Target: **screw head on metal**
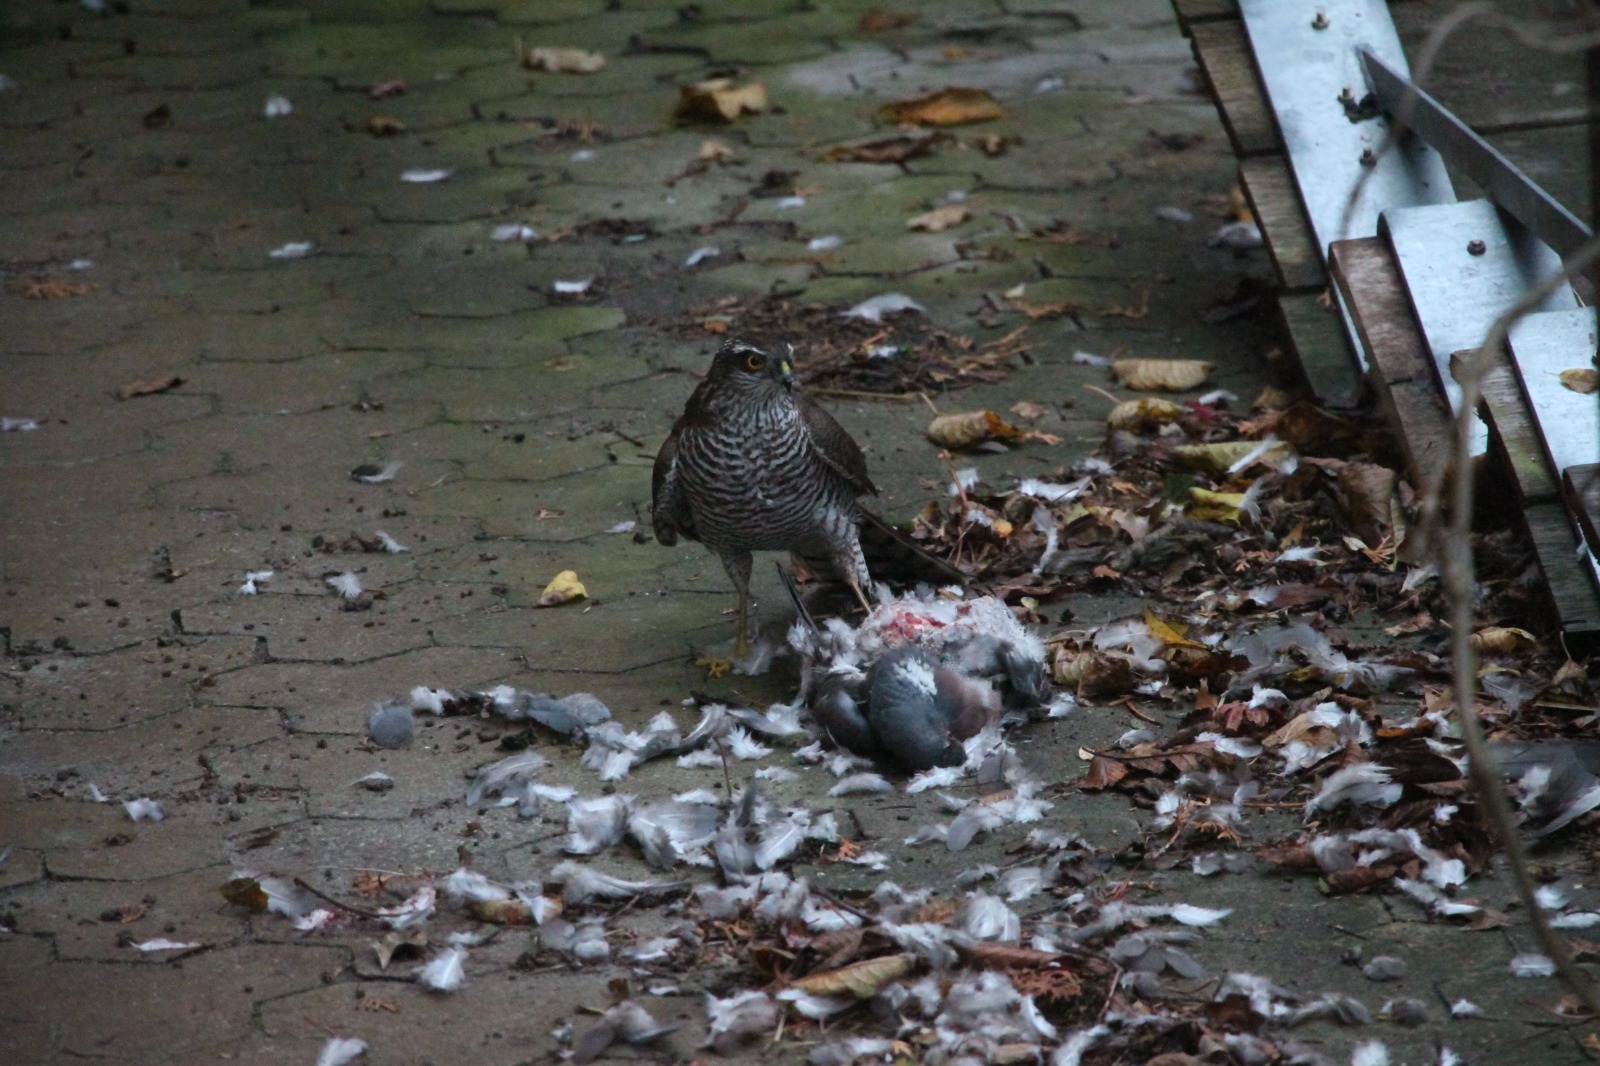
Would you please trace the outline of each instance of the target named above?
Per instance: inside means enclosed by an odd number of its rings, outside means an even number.
[[[1467,245],[1467,251],[1469,255],[1476,256],[1483,256],[1486,252],[1486,245],[1484,241],[1480,239],[1472,239]]]
[[[1371,147],[1367,147],[1363,149],[1359,161],[1360,165],[1367,167],[1375,166],[1376,162],[1376,156]]]
[[[1312,28],[1319,31],[1328,28],[1330,22],[1324,11],[1319,10],[1315,16],[1311,23]]]

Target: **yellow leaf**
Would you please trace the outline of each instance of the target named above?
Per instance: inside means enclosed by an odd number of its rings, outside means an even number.
[[[589,597],[586,589],[574,570],[565,570],[556,575],[544,590],[536,604],[537,608],[558,606]]]
[[[731,122],[746,114],[757,114],[767,110],[768,102],[765,88],[757,81],[740,86],[733,79],[717,78],[682,87],[676,113],[677,118],[688,120],[705,120]]]
[[[1182,445],[1173,449],[1174,458],[1178,466],[1185,469],[1223,473],[1259,446],[1259,441],[1239,440],[1193,445]],[[1271,448],[1262,456],[1279,454],[1286,446]]]
[[[928,232],[939,232],[960,225],[971,217],[971,210],[962,204],[947,204],[917,216],[907,221],[906,229],[921,230]]]
[[[1144,620],[1152,635],[1170,646],[1204,649],[1205,645],[1189,639],[1185,635],[1189,626],[1185,623],[1173,622],[1169,623],[1160,619],[1147,607],[1144,613]]]
[[[992,411],[982,410],[936,416],[925,431],[929,439],[943,448],[963,448],[991,439],[1005,440],[1020,437],[1020,431],[1007,423]]]
[[[522,59],[523,65],[529,69],[582,74],[593,74],[604,68],[606,61],[604,56],[595,52],[572,48],[535,47],[525,50]]]
[[[1194,360],[1122,359],[1112,362],[1112,373],[1117,382],[1128,388],[1143,391],[1184,391],[1198,387],[1206,381],[1214,367],[1212,363]]]
[[[884,116],[894,122],[921,125],[949,126],[986,121],[1003,117],[1004,112],[998,101],[988,91],[965,88],[949,88],[924,96],[891,103],[881,108]]]
[[[1166,400],[1146,398],[1137,400],[1124,401],[1113,408],[1107,417],[1108,429],[1138,431],[1156,428],[1163,424],[1176,421],[1183,416],[1185,410],[1182,405]]]
[[[1583,394],[1593,394],[1600,388],[1600,371],[1590,368],[1581,368],[1562,371],[1558,376],[1564,387],[1572,391]]]
[[[1013,531],[1014,527],[1010,521],[1003,519],[995,519],[992,527],[995,533],[1002,538],[1010,536]]]
[[[871,998],[887,984],[910,973],[914,963],[913,956],[904,953],[862,960],[834,970],[809,975],[794,982],[794,986],[812,995],[824,996],[849,995],[859,1000]]]
[[[1185,511],[1188,517],[1197,520],[1239,524],[1242,517],[1242,507],[1246,494],[1217,492],[1196,486],[1189,489],[1191,501]]]

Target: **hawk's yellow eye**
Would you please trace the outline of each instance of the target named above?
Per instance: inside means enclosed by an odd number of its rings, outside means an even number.
[[[749,370],[756,371],[763,369],[765,365],[765,359],[762,355],[753,353],[746,357],[746,365]]]

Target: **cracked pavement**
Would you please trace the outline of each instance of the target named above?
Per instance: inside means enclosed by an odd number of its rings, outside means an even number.
[[[700,690],[758,705],[792,695],[792,662],[765,677],[708,680],[695,655],[727,637],[732,596],[719,564],[696,544],[670,550],[606,529],[648,517],[651,458],[719,338],[691,327],[722,299],[780,293],[841,307],[893,290],[922,302],[934,327],[991,342],[1022,322],[986,313],[986,298],[1025,283],[1028,301],[1099,308],[1031,323],[1029,360],[1004,379],[938,396],[944,411],[1043,403],[1042,428],[1065,442],[976,458],[987,479],[1049,474],[1102,441],[1101,371],[1072,362],[1076,349],[1213,360],[1216,384],[1248,398],[1270,379],[1272,336],[1249,316],[1207,323],[1207,312],[1266,260],[1207,247],[1206,201],[1231,189],[1235,164],[1164,0],[939,0],[891,34],[863,32],[864,3],[596,0],[158,0],[111,3],[103,16],[69,3],[18,0],[0,23],[0,225],[0,416],[37,418],[38,430],[0,434],[0,844],[0,1060],[11,1063],[311,1063],[328,1034],[362,1036],[374,1062],[522,1063],[550,1058],[553,1028],[580,1006],[604,1006],[615,965],[555,971],[518,967],[530,934],[512,929],[475,952],[467,992],[439,998],[378,969],[360,936],[300,937],[273,915],[244,916],[217,892],[240,866],[342,891],[355,871],[447,872],[465,853],[495,877],[537,877],[557,860],[558,829],[464,806],[465,775],[496,755],[504,726],[490,720],[424,719],[411,749],[383,752],[364,743],[371,704],[419,685],[596,693],[630,726]],[[1146,871],[1169,896],[1239,910],[1193,950],[1213,974],[1249,968],[1297,989],[1384,998],[1339,956],[1381,949],[1411,960],[1404,991],[1435,1003],[1434,1018],[1418,1028],[1378,1027],[1405,1062],[1428,1061],[1441,1038],[1474,1061],[1579,1062],[1581,1036],[1543,1012],[1555,985],[1506,977],[1521,931],[1469,932],[1426,923],[1402,903],[1375,897],[1320,898],[1311,882],[1257,870],[1213,880]],[[962,128],[937,152],[899,165],[822,161],[825,147],[887,133],[878,104],[949,84],[989,89],[1005,103],[1010,152],[990,158]],[[864,445],[888,517],[904,520],[946,483],[920,404],[831,398],[827,404]],[[674,123],[677,86],[732,66],[765,83],[775,108],[722,129]],[[1081,773],[1077,750],[1121,734],[1124,712],[1089,708],[1025,732],[1022,749],[1056,781]],[[1121,797],[1064,794],[1050,818],[1112,850],[1137,837],[1141,816]],[[686,974],[658,1012],[688,1024],[658,1055],[687,1059],[704,1031],[698,998],[716,976]],[[609,63],[592,77],[526,70],[514,60],[518,41],[600,50]],[[961,857],[902,849],[887,877],[935,883],[1007,846],[989,838]],[[893,844],[922,808],[899,794],[850,801],[864,838]],[[653,763],[627,782],[644,797],[721,784],[720,773]],[[961,192],[974,218],[949,232],[908,232],[904,220]],[[574,568],[593,599],[553,611],[534,607],[546,581]],[[769,634],[788,624],[777,580],[758,565],[758,618]],[[375,595],[368,610],[343,610],[323,578],[349,570]],[[815,866],[807,876],[841,894],[872,888],[876,874]],[[1341,1057],[1360,1034],[1315,1022],[1298,1035]],[[793,171],[803,204],[750,194],[772,170]],[[161,936],[206,946],[174,960],[128,945]],[[1086,599],[1072,605],[1080,622],[1122,616],[1138,606]],[[1449,1022],[1443,1004],[1465,995],[1490,1011],[1483,1022]],[[736,160],[689,173],[704,139],[731,146]],[[158,798],[166,820],[132,823],[117,800]],[[91,287],[60,299],[24,299],[25,280]],[[777,788],[786,802],[827,803],[814,779]],[[120,387],[169,375],[181,385],[121,401]],[[1084,240],[1042,244],[1024,235],[1055,222]],[[399,462],[393,481],[359,483],[354,467]],[[556,748],[570,784],[595,792],[594,778]],[[492,241],[495,227],[525,223],[541,240]],[[380,796],[352,783],[381,768],[396,786]],[[379,529],[410,549],[401,555],[363,549]],[[254,598],[237,592],[249,571],[275,571]],[[554,282],[590,277],[591,293],[562,297]],[[404,94],[371,100],[369,86],[404,78]],[[448,180],[408,184],[404,171],[437,168]],[[398,136],[373,136],[375,115],[404,123]],[[1157,218],[1163,204],[1196,213],[1188,225]],[[280,93],[294,113],[268,120],[264,102]],[[291,241],[312,244],[305,258],[271,257]],[[843,245],[816,255],[807,240],[833,233]]]

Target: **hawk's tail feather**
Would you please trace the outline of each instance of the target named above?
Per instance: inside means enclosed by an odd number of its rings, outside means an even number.
[[[925,583],[938,586],[966,584],[966,574],[949,561],[934,554],[909,536],[870,511],[863,510],[859,533],[860,544],[874,578],[902,585]]]

